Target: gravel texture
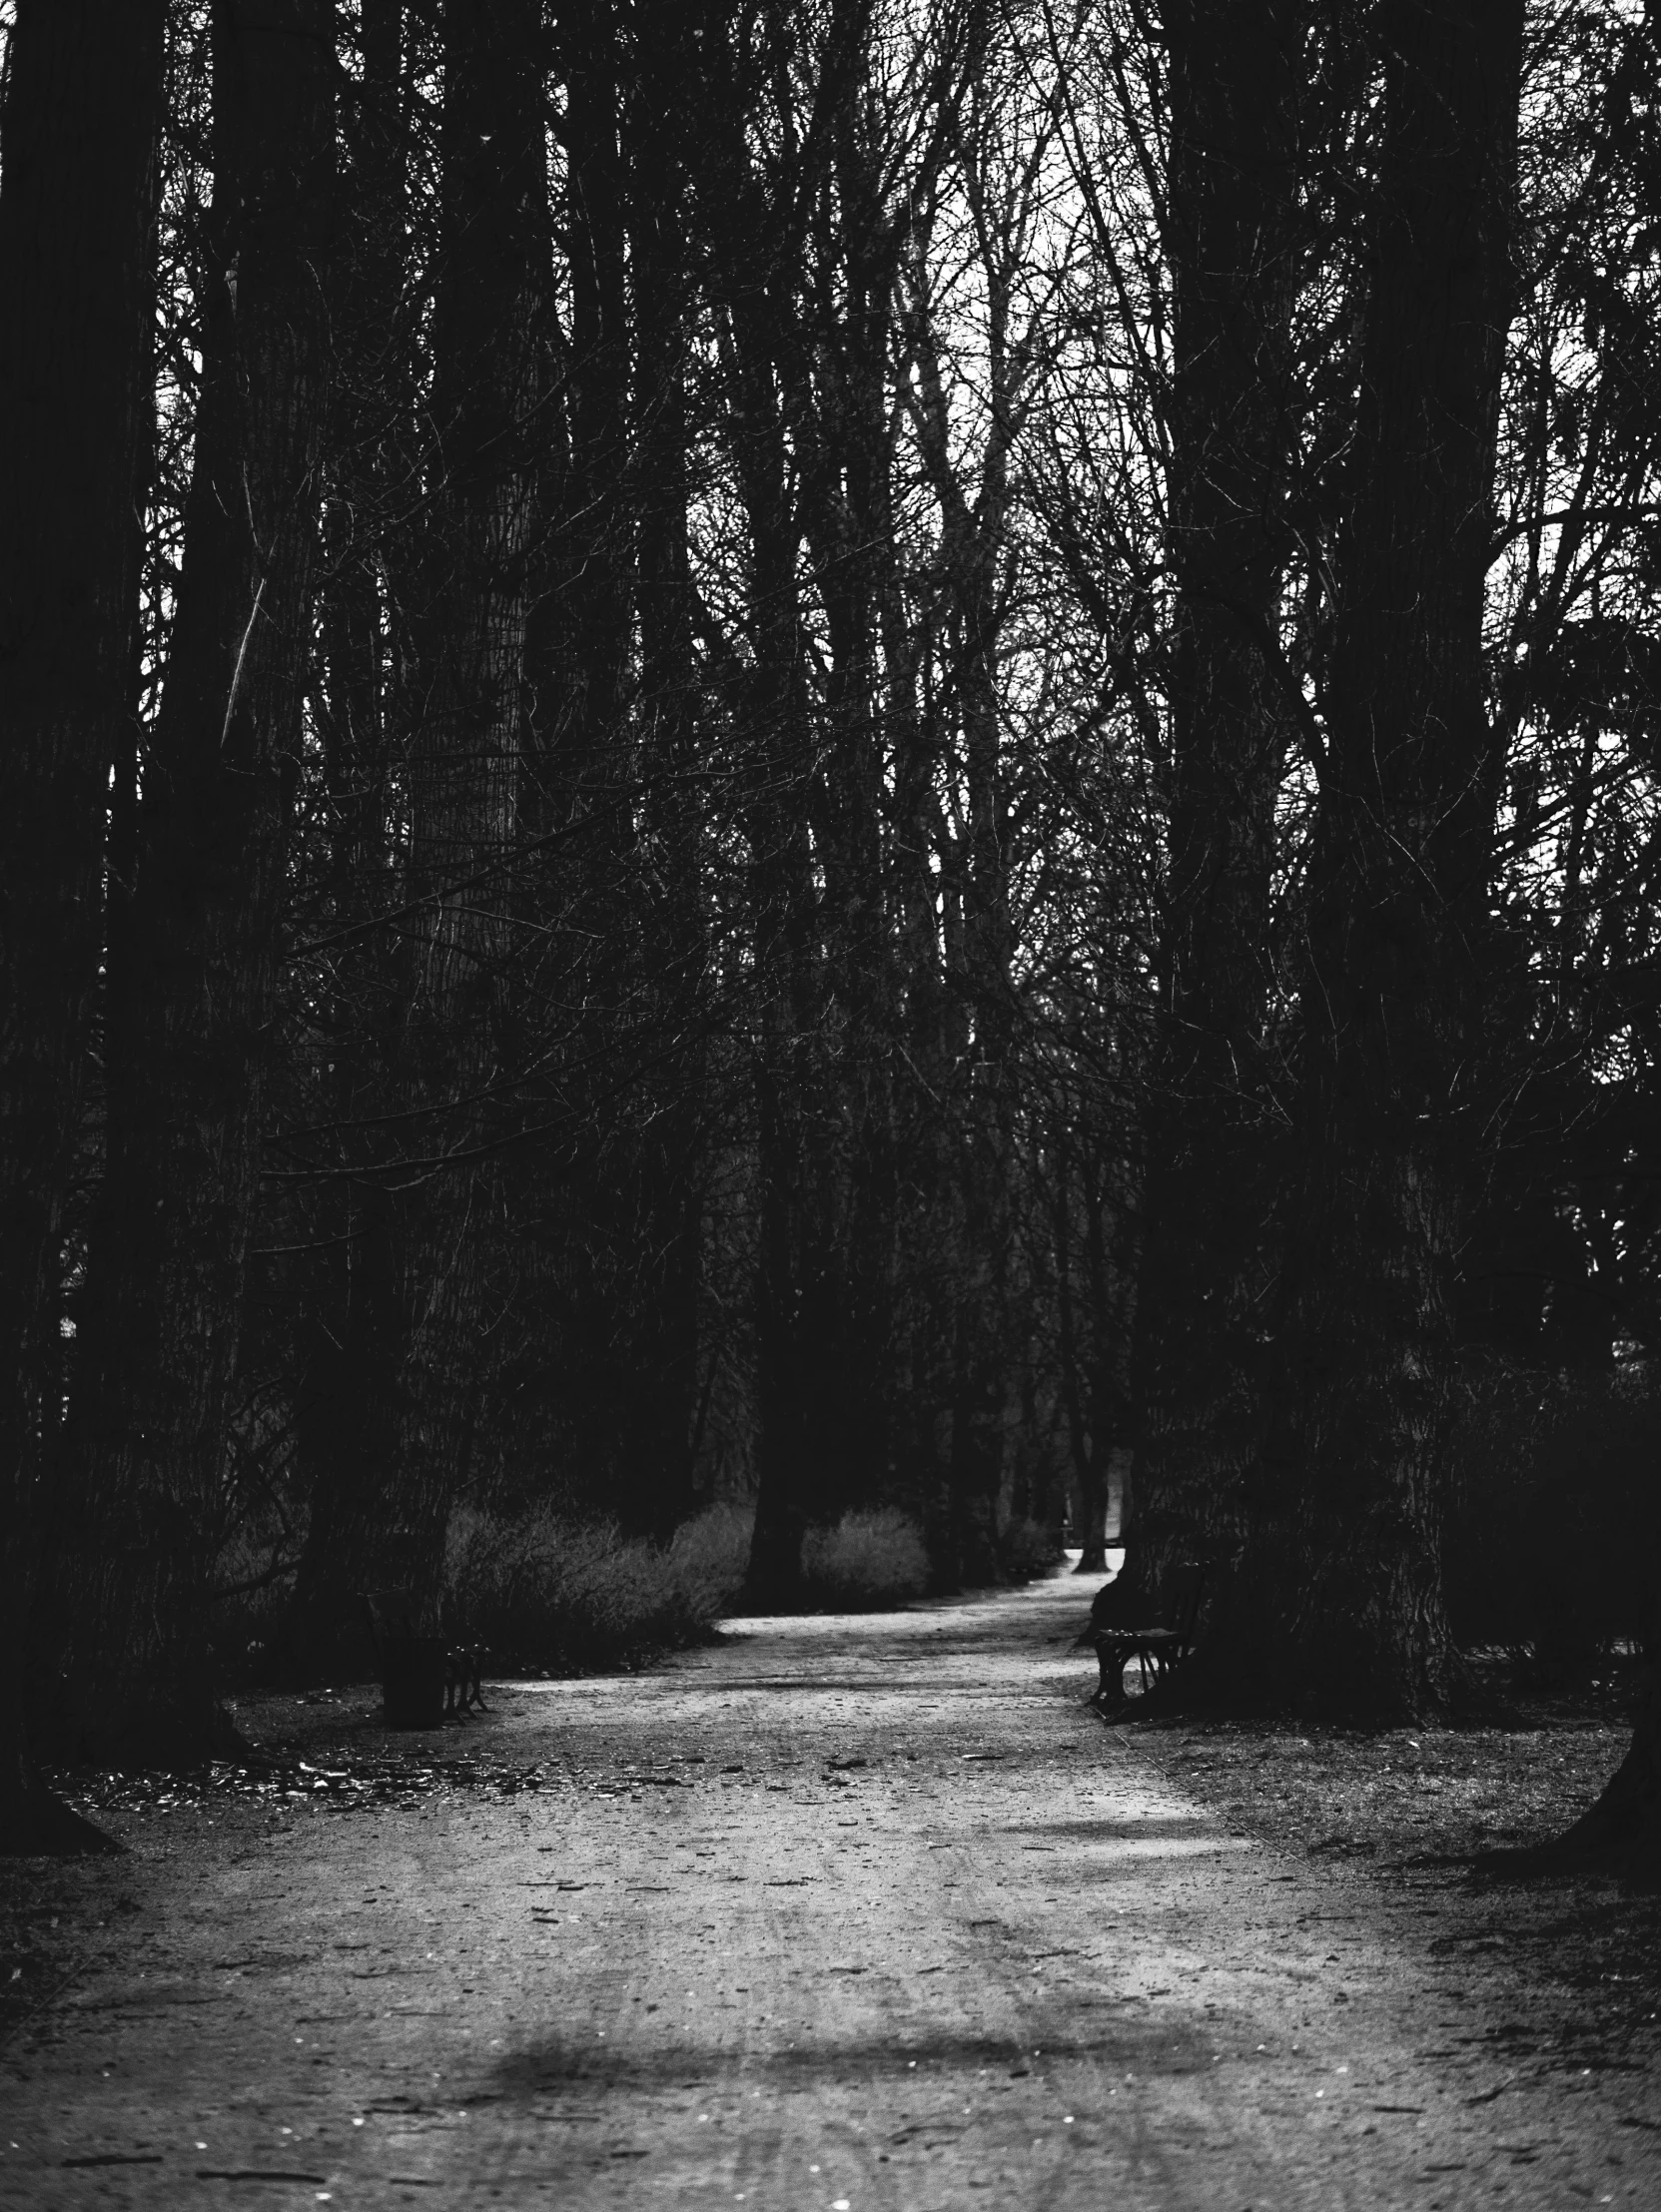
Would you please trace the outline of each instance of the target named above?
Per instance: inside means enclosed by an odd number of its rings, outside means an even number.
[[[432,1737],[388,1738],[367,1692],[244,1708],[240,1719],[268,1756],[192,1779],[84,1789],[131,1849],[123,1860],[14,1864],[1,1875],[11,2024],[0,2060],[0,2201],[36,2212],[95,2206],[736,2206],[782,2212],[941,2212],[966,2205],[1157,2212],[1661,2203],[1653,1903],[1593,1879],[1494,1888],[1439,1860],[1479,1839],[1560,1827],[1619,1756],[1615,1726],[1537,1732],[1373,1739],[1102,1723],[1084,1704],[1095,1662],[1067,1648],[1095,1585],[1070,1576],[1007,1595],[881,1615],[731,1623],[722,1643],[646,1676],[494,1686],[491,1715]]]

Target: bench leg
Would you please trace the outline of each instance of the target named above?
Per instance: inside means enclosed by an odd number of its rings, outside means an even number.
[[[1104,1709],[1127,1703],[1123,1679],[1124,1669],[1130,1656],[1123,1644],[1103,1639],[1096,1646],[1099,1668],[1099,1683],[1089,1702]]]

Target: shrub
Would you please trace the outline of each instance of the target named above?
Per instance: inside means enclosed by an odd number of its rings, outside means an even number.
[[[450,1612],[502,1662],[562,1669],[612,1666],[650,1653],[699,1641],[741,1580],[748,1553],[749,1517],[730,1508],[716,1508],[683,1527],[668,1547],[623,1537],[611,1522],[577,1522],[543,1506],[508,1519],[465,1506],[452,1515],[447,1541],[445,1593]]]
[[[900,1604],[923,1593],[929,1582],[929,1560],[919,1527],[895,1508],[848,1512],[834,1527],[810,1530],[804,1539],[802,1553],[803,1578],[810,1599],[838,1611],[871,1610]]]
[[[755,1517],[753,1508],[722,1504],[711,1508],[678,1529],[669,1548],[668,1559],[674,1580],[700,1621],[711,1621],[725,1611],[746,1578]]]

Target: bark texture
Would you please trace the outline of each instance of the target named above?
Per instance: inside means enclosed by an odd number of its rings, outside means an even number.
[[[396,1576],[436,1610],[447,1512],[461,1483],[488,1371],[484,1274],[505,1233],[503,1186],[486,1149],[485,1097],[501,1072],[511,936],[508,860],[516,833],[524,743],[526,631],[531,592],[548,212],[540,93],[538,0],[482,8],[452,0],[445,14],[444,275],[435,309],[434,522],[423,584],[420,721],[412,733],[413,893],[429,902],[412,934],[404,1054],[428,1133],[421,1179],[403,1196],[399,1258],[403,1335],[385,1552]]]
[[[1288,1209],[1279,1400],[1253,1485],[1251,1540],[1223,1657],[1315,1710],[1407,1719],[1443,1702],[1449,1657],[1439,1573],[1440,1454],[1451,1341],[1450,1302],[1473,1150],[1463,1084],[1471,1044],[1499,759],[1485,706],[1481,632],[1500,381],[1512,294],[1510,259],[1522,16],[1520,0],[1469,0],[1454,9],[1396,0],[1377,17],[1385,70],[1385,132],[1373,233],[1352,487],[1339,554],[1338,629],[1308,895],[1298,1138]]]
[[[132,741],[125,727],[137,624],[142,468],[151,437],[150,345],[164,19],[162,0],[22,0],[10,48],[0,209],[0,1666],[13,1689],[0,1716],[0,1840],[22,1832],[27,1799],[21,1662],[37,1561],[42,1473],[58,1427],[63,1209],[84,1111],[101,948],[107,783],[113,763]]]
[[[1168,224],[1175,311],[1169,529],[1178,588],[1171,699],[1170,836],[1135,1351],[1136,1446],[1131,1505],[1138,1575],[1157,1581],[1171,1561],[1239,1520],[1239,1486],[1253,1446],[1267,1332],[1263,1312],[1269,1172],[1264,1035],[1274,819],[1288,724],[1278,657],[1279,596],[1286,549],[1284,511],[1295,426],[1289,361],[1306,0],[1181,0],[1165,9],[1172,62]]]
[[[643,850],[638,864],[646,973],[656,980],[646,1018],[669,1063],[634,1143],[632,1230],[638,1247],[652,1256],[629,1353],[641,1386],[626,1444],[625,1478],[638,1524],[662,1540],[693,1511],[705,1157],[704,1105],[710,1067],[705,1028],[710,934],[700,890],[702,832],[697,774],[701,734],[693,635],[689,441],[692,291],[688,270],[687,83],[694,47],[689,33],[656,28],[638,53],[625,137],[633,304],[636,603],[639,632],[639,767]]]
[[[404,0],[362,0],[357,24],[363,71],[341,116],[341,223],[332,271],[333,402],[324,544],[332,576],[319,625],[326,682],[317,703],[330,819],[329,925],[349,935],[329,956],[320,988],[331,1059],[321,1074],[327,1115],[341,1124],[336,1174],[319,1181],[308,1222],[321,1249],[303,1256],[302,1376],[295,1401],[296,1441],[310,1511],[287,1632],[288,1658],[299,1678],[348,1680],[374,1669],[373,1639],[357,1594],[386,1580],[373,1566],[396,1463],[396,1388],[402,1353],[399,1281],[401,1211],[385,1176],[378,1113],[396,1077],[405,991],[395,931],[371,926],[396,877],[394,838],[401,742],[410,693],[411,484],[418,477],[414,313],[405,271],[411,130],[406,75],[412,40]]]
[[[89,1259],[85,1333],[76,1373],[73,1500],[96,1501],[96,1521],[68,1529],[76,1627],[69,1682],[72,1727],[86,1749],[141,1756],[202,1749],[214,1739],[206,1584],[227,1501],[226,1468],[251,1215],[262,1166],[266,1083],[273,1036],[287,835],[311,649],[311,584],[328,362],[321,279],[328,241],[333,161],[333,11],[329,0],[220,0],[213,13],[214,201],[206,229],[204,364],[168,684],[146,766],[125,1004],[111,1066],[108,1169]]]

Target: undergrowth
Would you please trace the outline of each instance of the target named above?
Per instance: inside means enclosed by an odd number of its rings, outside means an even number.
[[[451,1516],[446,1549],[445,1592],[451,1616],[488,1647],[495,1664],[565,1670],[613,1666],[702,1640],[738,1588],[747,1565],[752,1515],[734,1506],[716,1506],[683,1526],[666,1547],[622,1535],[613,1523],[573,1521],[544,1506],[508,1519],[465,1505]]]
[[[448,1634],[480,1642],[492,1668],[565,1673],[606,1669],[700,1642],[739,1598],[748,1568],[755,1510],[734,1503],[714,1506],[680,1527],[667,1545],[625,1535],[615,1523],[574,1516],[544,1502],[512,1514],[464,1503],[452,1511],[446,1539],[442,1615]],[[921,1597],[932,1584],[931,1562],[919,1524],[895,1507],[848,1511],[835,1525],[808,1530],[803,1542],[801,1603],[807,1610],[878,1611]],[[218,1565],[226,1600],[216,1618],[216,1641],[237,1679],[276,1679],[269,1654],[284,1654],[289,1588],[260,1571],[267,1549],[252,1537],[229,1544]],[[1003,1531],[999,1561],[1006,1580],[1019,1581],[1047,1572],[1054,1563],[1053,1538],[1038,1523],[1016,1520]]]

